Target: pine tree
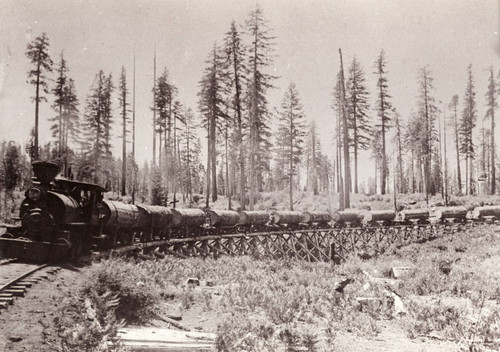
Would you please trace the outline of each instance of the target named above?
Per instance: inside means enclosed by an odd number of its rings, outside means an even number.
[[[184,144],[181,151],[180,160],[183,165],[182,172],[181,183],[190,201],[193,202],[193,187],[194,183],[193,179],[196,174],[196,166],[194,161],[199,155],[200,147],[197,143],[195,132],[194,119],[193,113],[189,107],[185,113],[184,128],[181,137]]]
[[[64,98],[62,134],[63,138],[62,140],[63,144],[64,168],[64,173],[66,177],[69,177],[68,165],[71,163],[69,159],[73,153],[70,147],[70,140],[74,148],[80,141],[80,121],[78,105],[80,104],[76,94],[75,84],[73,79],[69,78],[66,86],[64,89]]]
[[[73,152],[69,145],[70,140],[76,145],[79,141],[79,127],[78,104],[79,104],[73,79],[69,78],[67,75],[68,70],[66,62],[61,52],[59,67],[57,69],[58,75],[55,82],[56,84],[52,91],[55,98],[52,106],[58,115],[48,120],[56,123],[51,126],[53,137],[57,138],[56,142],[57,148],[57,154],[55,158],[59,161],[59,164],[64,165],[64,175],[68,178],[68,166]]]
[[[404,126],[401,120],[401,116],[394,110],[394,123],[395,133],[392,141],[394,146],[396,150],[396,164],[397,166],[395,171],[398,177],[398,192],[402,193],[406,191],[406,186],[403,171],[404,170],[403,163],[403,134]]]
[[[223,85],[223,70],[222,59],[216,44],[213,48],[206,63],[205,72],[200,82],[199,103],[199,107],[202,117],[202,123],[207,131],[208,154],[207,152],[207,193],[206,206],[209,207],[209,197],[211,193],[213,203],[217,200],[217,164],[216,160],[217,156],[216,144],[217,136],[217,131],[222,121],[226,118]]]
[[[369,108],[368,97],[369,95],[365,85],[366,79],[359,63],[354,56],[349,71],[349,77],[347,83],[346,91],[348,110],[348,126],[351,136],[349,145],[353,148],[354,156],[354,193],[358,193],[358,160],[359,150],[364,150],[369,149],[371,129],[369,122],[368,112]]]
[[[247,81],[247,67],[245,66],[246,50],[242,42],[241,38],[234,21],[232,21],[230,30],[226,34],[224,41],[224,49],[226,61],[227,78],[231,93],[231,106],[234,111],[235,119],[234,125],[236,129],[236,144],[238,148],[239,177],[239,188],[241,209],[245,210],[245,158],[243,138],[243,116],[244,112],[243,103],[243,87]]]
[[[39,149],[39,106],[42,101],[47,101],[42,93],[48,94],[48,86],[46,73],[52,72],[52,68],[53,62],[49,54],[49,40],[45,32],[42,35],[35,38],[27,47],[26,55],[34,67],[28,72],[29,83],[35,86],[35,97],[31,98],[35,101],[35,117],[34,140],[34,146],[33,155],[35,160],[38,160],[39,154],[38,147]]]
[[[2,159],[0,172],[1,186],[5,191],[4,202],[4,209],[7,210],[7,200],[8,196],[14,202],[14,196],[13,192],[15,188],[21,180],[22,174],[21,176],[20,149],[15,143],[11,141],[5,146],[4,144],[5,151]]]
[[[122,68],[119,83],[119,101],[121,113],[122,123],[122,165],[121,194],[123,197],[126,193],[127,157],[127,151],[126,147],[127,143],[127,137],[128,131],[127,126],[129,122],[128,109],[129,103],[127,99],[128,91],[126,77],[126,71],[123,65]]]
[[[424,118],[420,114],[416,113],[410,116],[404,136],[404,142],[405,148],[410,154],[410,169],[411,189],[412,193],[421,192],[425,189],[424,182],[425,178],[423,170],[424,166],[425,144],[427,132],[426,131],[426,123]]]
[[[48,120],[56,122],[55,124],[50,127],[53,133],[53,137],[57,137],[58,156],[60,157],[62,153],[63,145],[63,110],[65,103],[65,89],[67,86],[67,70],[66,61],[63,56],[63,53],[61,53],[59,66],[57,69],[57,77],[55,82],[56,84],[52,91],[55,97],[54,103],[52,107],[58,114],[57,116]]]
[[[385,51],[382,49],[375,63],[375,73],[377,76],[377,95],[376,108],[379,121],[376,125],[376,128],[379,132],[381,151],[381,157],[382,157],[380,166],[381,170],[381,178],[380,182],[381,186],[381,194],[386,194],[386,185],[388,169],[386,146],[386,133],[389,129],[389,125],[391,120],[390,115],[392,108],[392,104],[389,102],[391,97],[388,92],[388,83],[387,74],[388,72],[386,66],[387,64],[385,56]]]
[[[488,107],[485,118],[490,118],[491,125],[490,132],[490,164],[491,172],[490,176],[491,180],[490,191],[493,196],[496,192],[496,184],[495,149],[495,112],[498,107],[497,96],[500,90],[497,86],[494,75],[493,67],[490,67],[490,73],[488,85],[488,89],[486,95],[487,103],[487,107]]]
[[[158,135],[158,149],[159,151],[158,162],[160,169],[164,169],[164,174],[166,175],[167,191],[173,191],[174,173],[174,165],[175,147],[172,139],[174,120],[175,101],[174,101],[177,89],[174,85],[170,83],[168,70],[165,68],[161,76],[157,80],[155,86],[155,105],[154,109],[156,116],[156,124],[155,131]]]
[[[336,118],[335,129],[334,134],[335,132],[335,145],[336,149],[335,160],[335,178],[336,188],[337,192],[341,193],[341,189],[342,159],[342,147],[343,143],[342,136],[342,108],[343,100],[341,86],[340,75],[340,71],[336,78],[336,83],[333,92],[333,101],[332,108],[334,111]],[[340,199],[342,204],[343,200],[343,196],[341,196]],[[341,203],[341,209],[343,206]]]
[[[112,109],[111,104],[111,94],[113,90],[111,75],[106,77],[102,69],[96,76],[90,93],[87,99],[85,114],[85,127],[86,133],[85,138],[82,142],[84,151],[92,156],[93,164],[93,181],[98,182],[101,178],[103,171],[101,167],[102,160],[110,158],[111,152],[110,137],[112,117],[111,113]],[[111,180],[107,177],[107,183]]]
[[[161,171],[154,167],[151,176],[151,205],[167,206],[167,196],[165,187],[162,179],[162,175]]]
[[[249,192],[250,210],[254,210],[255,192],[262,192],[264,170],[269,169],[268,156],[268,151],[271,147],[270,140],[269,122],[270,114],[268,107],[268,101],[266,95],[268,89],[272,87],[272,82],[276,77],[265,72],[265,69],[273,64],[274,38],[270,34],[270,30],[267,22],[264,17],[263,11],[258,5],[255,10],[251,12],[246,23],[247,32],[251,39],[248,58],[249,76],[248,105],[249,118],[250,138]]]
[[[322,156],[320,140],[319,140],[315,121],[313,120],[308,127],[307,137],[305,142],[306,148],[305,154],[306,158],[307,171],[306,176],[307,174],[307,190],[312,189],[314,195],[319,194],[318,188],[319,188],[320,166]]]
[[[305,135],[304,115],[302,106],[297,89],[294,83],[291,83],[286,91],[281,104],[281,110],[279,113],[278,141],[278,145],[286,146],[283,150],[283,158],[287,160],[290,192],[290,210],[293,210],[293,175],[299,174],[296,165],[301,161],[303,139]]]
[[[342,197],[343,201],[341,204],[341,210],[344,210],[346,208],[350,208],[350,192],[351,180],[350,163],[350,159],[348,141],[348,121],[347,119],[348,109],[346,97],[344,70],[342,52],[339,47],[340,67],[340,87],[341,95],[342,125],[343,147],[344,171],[344,176]]]
[[[425,67],[421,69],[420,68],[418,77],[419,81],[419,90],[418,113],[419,118],[422,120],[424,126],[421,141],[421,146],[423,162],[424,175],[423,173],[426,198],[427,202],[429,194],[435,194],[436,190],[436,184],[435,179],[432,174],[434,169],[432,161],[437,153],[436,145],[437,137],[437,133],[435,124],[437,109],[435,103],[435,99],[432,95],[434,88],[431,73],[428,67]]]
[[[460,152],[465,155],[466,161],[466,194],[469,195],[474,193],[473,187],[472,170],[473,170],[472,163],[475,153],[473,141],[473,128],[475,127],[477,118],[477,111],[475,97],[474,85],[472,73],[472,65],[469,65],[467,71],[467,82],[464,97],[464,106],[460,123],[459,133],[461,138]]]
[[[458,195],[462,195],[462,181],[461,177],[460,156],[460,137],[459,132],[458,109],[458,103],[459,99],[458,95],[454,95],[449,105],[449,109],[453,111],[451,118],[450,124],[452,125],[454,132],[454,136],[456,151],[457,176]]]

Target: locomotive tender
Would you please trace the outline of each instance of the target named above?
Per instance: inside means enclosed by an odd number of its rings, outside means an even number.
[[[358,226],[387,226],[437,222],[463,222],[469,219],[500,218],[500,206],[479,207],[469,212],[463,207],[449,207],[430,209],[404,210],[398,213],[392,210],[372,211],[361,211],[354,209],[332,213],[316,211],[303,212],[291,211],[258,211],[204,210],[196,208],[180,209],[141,204],[136,205],[104,199],[105,188],[95,184],[56,178],[59,168],[57,164],[44,161],[37,161],[32,164],[35,177],[32,186],[25,191],[25,197],[21,204],[19,217],[22,222],[18,225],[5,225],[7,232],[0,236],[0,258],[17,258],[23,260],[42,262],[58,261],[70,258],[75,259],[80,255],[94,249],[107,249],[119,246],[129,245],[137,241],[147,242],[160,239],[254,232],[285,231],[292,231],[304,229],[322,229]]]

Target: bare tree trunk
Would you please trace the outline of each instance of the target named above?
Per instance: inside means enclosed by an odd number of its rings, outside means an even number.
[[[225,145],[225,153],[226,181],[226,195],[228,198],[228,209],[231,210],[232,208],[232,194],[231,183],[229,177],[229,167],[228,140],[228,127],[226,124]]]
[[[457,172],[458,194],[461,195],[462,193],[462,183],[460,165],[460,153],[459,144],[458,125],[457,110],[457,106],[455,103],[454,108],[454,112],[455,138],[456,152]]]
[[[316,138],[315,131],[314,129],[312,136],[312,153],[313,173],[313,193],[314,195],[318,195],[318,184],[317,175],[316,146]]]
[[[351,185],[350,177],[350,164],[349,155],[347,123],[346,108],[346,102],[344,80],[344,76],[342,54],[341,49],[339,49],[340,60],[341,64],[341,83],[342,99],[343,103],[342,105],[343,127],[343,139],[344,157],[344,173],[345,177],[344,184],[344,208],[350,208],[350,183]]]
[[[491,193],[493,196],[496,192],[496,183],[495,150],[495,126],[494,107],[492,108],[491,117],[491,131],[490,136],[491,140],[490,145],[491,171]]]
[[[155,44],[154,65],[154,78],[153,93],[154,91],[153,98],[153,148],[153,157],[152,162],[153,170],[156,165],[156,44]]]
[[[136,123],[135,116],[135,112],[136,108],[135,104],[136,82],[135,49],[135,44],[134,49],[133,72],[133,97],[132,120],[132,165],[133,169],[132,192],[132,198],[131,200],[132,204],[135,204],[135,197],[137,177],[137,170],[135,160],[135,121]]]
[[[209,208],[210,193],[211,183],[211,140],[210,133],[209,131],[207,138],[207,159],[206,180],[206,208]],[[210,118],[208,122],[209,126],[208,131],[212,130],[211,129],[210,125],[211,121]]]
[[[34,155],[34,160],[38,160],[39,158],[39,103],[40,97],[39,97],[40,75],[40,61],[39,61],[37,66],[37,70],[38,74],[37,75],[36,86],[35,107],[35,123],[34,150],[33,157]]]

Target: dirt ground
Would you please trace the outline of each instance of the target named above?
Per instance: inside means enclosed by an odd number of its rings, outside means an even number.
[[[0,351],[18,352],[23,351],[33,351],[50,352],[57,351],[60,344],[60,340],[54,324],[54,319],[58,313],[58,306],[71,289],[76,286],[81,278],[79,269],[69,266],[37,283],[27,290],[25,297],[16,298],[13,305],[11,305],[5,310],[0,310]]]
[[[71,290],[78,286],[82,279],[81,269],[70,266],[66,266],[61,270],[29,288],[24,298],[19,298],[6,310],[0,310],[0,351],[11,351],[15,352],[28,351],[58,351],[60,346],[60,339],[56,330],[54,320],[58,313],[58,306]],[[380,331],[376,336],[361,336],[355,332],[341,331],[336,332],[334,346],[326,346],[324,341],[318,341],[318,351],[344,351],[351,352],[374,351],[401,352],[399,351],[421,352],[468,351],[467,344],[447,340],[432,334],[410,338],[403,320],[397,318],[389,320],[381,320],[379,325]],[[158,313],[162,316],[169,316],[175,318],[177,323],[182,325],[191,330],[217,333],[217,327],[226,317],[215,310],[206,309],[205,297],[210,297],[211,302],[217,302],[224,288],[216,285],[212,287],[198,287],[193,290],[201,298],[194,301],[189,308],[183,308],[179,298],[164,304]],[[480,262],[474,263],[482,270],[494,273],[500,273],[500,257],[496,254]],[[171,324],[161,319],[150,321],[149,326],[169,328],[175,328]],[[496,238],[500,244],[500,230],[496,230]],[[491,351],[483,346],[481,351]],[[321,336],[321,331],[316,332]]]
[[[324,342],[320,341],[317,345],[319,351],[372,352],[440,352],[461,351],[464,345],[449,341],[443,340],[437,337],[422,337],[411,339],[408,337],[407,333],[399,320],[387,320],[382,322],[380,333],[374,337],[359,336],[359,334],[346,332],[337,332],[334,346],[326,346]],[[187,310],[182,311],[180,305],[170,304],[165,304],[164,309],[164,315],[180,316],[183,318],[177,322],[192,330],[197,331],[217,333],[217,326],[226,318],[222,315],[218,315],[211,311],[205,311],[201,304],[195,304]],[[172,325],[164,321],[158,320],[151,322],[151,326],[162,328],[172,328]],[[215,287],[207,289],[217,297],[218,288]]]

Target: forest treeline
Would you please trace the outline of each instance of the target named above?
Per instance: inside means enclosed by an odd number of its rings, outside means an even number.
[[[332,73],[331,125],[318,127],[312,115],[308,117],[301,102],[300,89],[292,81],[285,90],[280,103],[269,101],[270,91],[275,89],[279,78],[272,73],[277,39],[261,8],[257,6],[242,25],[232,21],[213,45],[200,72],[197,107],[188,107],[181,101],[167,67],[157,69],[154,57],[154,81],[151,88],[151,116],[148,123],[153,125],[153,149],[150,161],[137,166],[135,155],[135,66],[132,75],[122,66],[119,78],[100,70],[96,74],[91,88],[83,100],[77,96],[75,84],[63,52],[56,58],[49,57],[49,37],[44,33],[28,44],[26,55],[30,62],[28,78],[34,89],[35,123],[29,144],[21,147],[12,143],[3,143],[1,148],[2,172],[6,173],[12,163],[19,164],[15,185],[22,186],[29,181],[29,160],[53,160],[59,163],[65,177],[98,183],[113,191],[132,196],[132,201],[174,206],[181,199],[186,203],[193,203],[203,194],[207,207],[222,194],[228,199],[228,208],[255,209],[261,192],[288,190],[292,210],[294,190],[303,188],[316,194],[323,192],[341,192],[341,208],[349,206],[349,193],[387,193],[390,189],[399,193],[452,194],[496,193],[495,117],[500,91],[500,73],[490,66],[488,81],[476,87],[471,64],[465,72],[468,81],[461,94],[451,96],[448,103],[437,101],[431,68],[426,66],[419,69],[416,83],[418,91],[417,104],[405,118],[395,109],[389,80],[390,60],[384,50],[365,67],[355,55],[344,67],[343,61],[337,73]],[[360,182],[360,157],[363,153],[374,160],[373,171],[363,167],[363,175],[371,174],[368,184]],[[51,123],[52,140],[39,144],[38,135],[39,123]],[[317,128],[330,128],[335,137],[333,143],[322,146]],[[55,113],[48,119],[39,119],[39,105],[49,103]],[[112,155],[112,138],[122,138],[121,155]],[[486,104],[486,116],[478,116],[478,104]],[[367,85],[368,74],[377,82],[372,88]],[[1,185],[5,190],[13,188],[6,178]],[[484,91],[484,100],[476,96],[477,90]],[[206,138],[199,138],[200,129]]]

